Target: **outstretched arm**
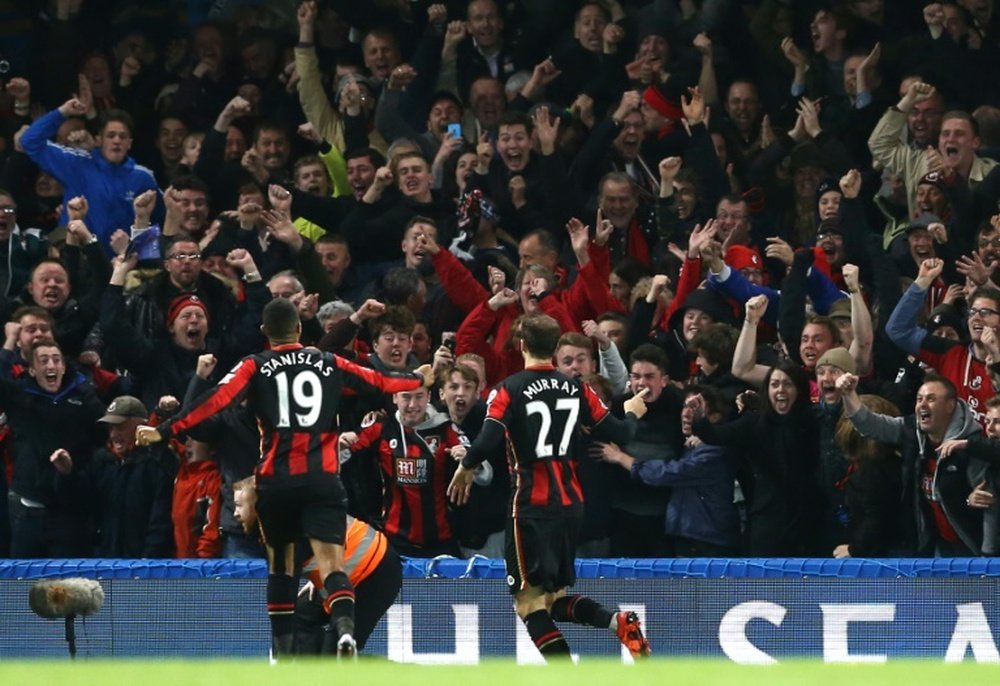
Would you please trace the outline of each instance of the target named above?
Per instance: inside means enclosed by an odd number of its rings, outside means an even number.
[[[765,365],[757,364],[756,359],[757,326],[767,308],[767,296],[758,294],[746,302],[746,316],[737,343],[733,358],[731,370],[732,374],[738,378],[757,387],[761,386],[769,368]]]

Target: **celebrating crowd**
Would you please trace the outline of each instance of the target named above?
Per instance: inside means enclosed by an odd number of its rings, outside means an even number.
[[[242,359],[267,349],[261,314],[273,298],[291,301],[302,323],[299,342],[391,377],[430,364],[435,383],[389,394],[371,385],[345,386],[330,428],[337,447],[321,458],[337,462],[352,516],[380,531],[400,554],[502,557],[508,503],[518,487],[500,450],[478,465],[467,502],[453,504],[445,493],[462,456],[483,427],[492,388],[524,367],[518,335],[522,315],[545,313],[562,329],[552,364],[588,385],[618,418],[637,394],[646,408],[622,444],[579,436],[574,474],[585,508],[575,550],[583,557],[802,556],[829,557],[976,556],[1000,553],[1000,77],[1000,11],[991,0],[795,0],[427,0],[143,3],[107,0],[54,0],[10,10],[0,23],[0,259],[4,340],[0,358],[0,485],[8,498],[0,516],[0,557],[263,557],[258,532],[237,511],[240,487],[267,458],[255,415],[238,402],[163,442],[140,446],[135,431],[185,415]],[[278,391],[278,428],[293,411],[320,418],[318,386],[303,382]]]

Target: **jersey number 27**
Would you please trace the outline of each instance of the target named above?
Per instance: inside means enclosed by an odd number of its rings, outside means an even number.
[[[555,433],[560,435],[557,457],[561,457],[566,455],[576,425],[580,407],[580,398],[560,398],[555,402],[556,426],[553,426],[553,412],[545,402],[538,400],[527,403],[525,407],[528,416],[538,414],[541,422],[536,442],[535,453],[537,458],[553,457],[553,446],[549,435],[556,429]]]

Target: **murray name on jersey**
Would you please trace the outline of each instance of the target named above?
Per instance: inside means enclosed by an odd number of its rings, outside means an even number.
[[[522,392],[523,396],[530,400],[536,395],[547,390],[556,390],[569,395],[574,396],[579,393],[579,388],[567,378],[560,379],[548,377],[537,379],[528,384]]]

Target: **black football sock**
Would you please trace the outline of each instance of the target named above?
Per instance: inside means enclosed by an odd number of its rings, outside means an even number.
[[[569,595],[557,599],[552,605],[551,614],[554,621],[569,622],[601,628],[610,628],[612,621],[613,613],[599,603],[588,597],[580,595]]]
[[[294,614],[297,586],[296,579],[287,575],[275,574],[269,574],[267,588],[267,607],[272,633],[272,646],[275,658],[293,654],[294,640]]]
[[[565,659],[570,657],[570,649],[561,632],[556,626],[548,612],[544,609],[535,611],[523,619],[531,638],[547,662],[553,659]]]
[[[327,593],[327,597],[324,602],[324,607],[330,616],[330,625],[338,637],[347,634],[354,635],[354,617],[355,595],[354,590],[345,572],[331,572],[324,581],[324,587]]]

